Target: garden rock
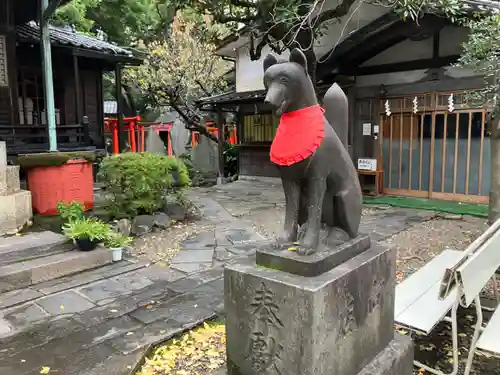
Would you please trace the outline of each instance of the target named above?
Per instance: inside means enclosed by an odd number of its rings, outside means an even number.
[[[135,217],[132,223],[131,229],[131,233],[134,235],[138,236],[146,234],[151,232],[155,224],[155,217],[152,215],[140,215],[136,217]]]
[[[130,220],[126,219],[121,219],[116,222],[115,227],[117,232],[120,233],[125,236],[129,236],[131,231],[131,225]]]
[[[163,230],[168,228],[169,226],[169,216],[166,214],[162,212],[158,212],[160,213],[156,213],[153,215],[154,219],[154,226],[158,228]]]
[[[172,220],[178,221],[182,221],[185,219],[186,215],[186,209],[182,204],[178,203],[167,203],[164,209],[164,213]]]

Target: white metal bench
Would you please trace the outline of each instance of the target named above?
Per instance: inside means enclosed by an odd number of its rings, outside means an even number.
[[[395,316],[396,323],[412,331],[427,334],[431,333],[437,324],[442,321],[450,322],[452,326],[453,358],[453,370],[449,375],[456,375],[458,371],[458,345],[457,310],[459,306],[469,307],[473,301],[476,308],[477,320],[465,371],[465,375],[469,374],[476,345],[482,349],[495,352],[500,345],[500,340],[495,338],[495,332],[500,333],[500,313],[497,311],[484,331],[481,340],[477,341],[482,325],[482,312],[479,294],[490,278],[495,280],[495,271],[500,265],[500,220],[496,222],[464,251],[445,250],[422,268],[396,287]],[[442,371],[427,366],[418,361],[414,361],[415,365],[437,375],[445,375]]]

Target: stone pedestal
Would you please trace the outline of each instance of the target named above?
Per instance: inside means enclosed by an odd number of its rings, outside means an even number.
[[[372,247],[367,239],[357,238],[351,245],[358,255],[340,264],[325,259],[342,259],[334,256],[310,256],[321,263],[321,273],[308,277],[285,271],[288,266],[291,271],[298,269],[293,257],[283,254],[284,262],[274,259],[271,264],[280,266],[270,268],[250,262],[228,266],[225,271],[225,295],[228,375],[262,375],[266,374],[287,375],[411,375],[413,356],[411,340],[404,336],[395,336],[393,324],[395,285],[395,251],[376,245]],[[269,263],[269,250],[261,250],[267,255],[259,258]],[[313,262],[309,262],[309,270],[315,270]],[[304,263],[307,257],[295,259]]]
[[[5,142],[0,142],[0,235],[13,234],[23,227],[32,217],[32,206],[31,195],[29,191],[20,190],[19,170],[19,166],[7,166],[6,146]]]

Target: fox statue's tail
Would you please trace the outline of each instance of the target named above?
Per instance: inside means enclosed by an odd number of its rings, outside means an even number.
[[[346,150],[348,150],[348,101],[346,96],[343,91],[337,83],[334,83],[327,91],[323,99],[323,107],[325,110],[325,117],[333,128]]]

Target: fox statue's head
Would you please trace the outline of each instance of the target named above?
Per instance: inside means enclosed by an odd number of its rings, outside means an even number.
[[[315,90],[307,70],[307,60],[303,52],[298,49],[294,49],[290,54],[289,61],[280,62],[274,56],[269,54],[264,60],[264,85],[267,91],[265,103],[273,107],[278,115],[311,106],[317,104],[317,100]]]

